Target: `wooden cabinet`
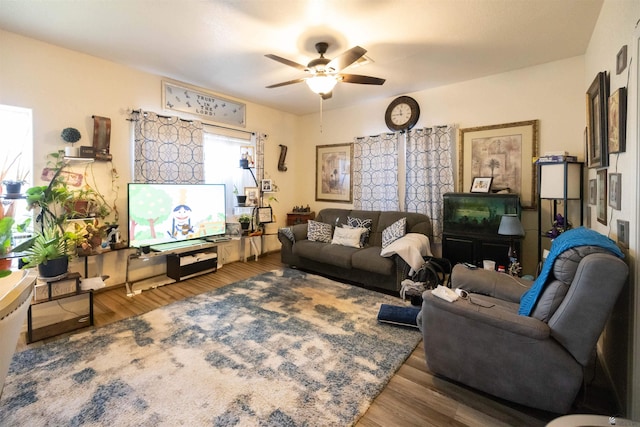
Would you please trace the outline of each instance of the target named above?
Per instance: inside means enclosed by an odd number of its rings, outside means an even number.
[[[302,224],[306,223],[310,220],[315,219],[315,212],[291,212],[287,214],[287,226],[298,224]]]
[[[510,262],[508,255],[510,244],[510,239],[496,236],[495,238],[481,235],[457,234],[453,234],[443,233],[443,257],[448,259],[453,265],[462,262],[468,262],[478,266],[482,266],[482,260],[492,260],[496,262],[496,266],[503,266],[506,268]],[[520,253],[520,241],[514,241],[514,247],[517,253]]]

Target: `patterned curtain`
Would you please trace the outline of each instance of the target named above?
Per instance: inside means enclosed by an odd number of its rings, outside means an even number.
[[[442,243],[443,209],[443,193],[454,191],[454,148],[455,126],[441,126],[432,128],[416,129],[410,131],[406,149],[406,182],[405,207],[408,212],[417,212],[426,214],[432,219],[434,234],[434,240],[431,245],[440,248]]]
[[[204,183],[203,144],[203,124],[198,121],[187,121],[174,117],[160,116],[152,112],[134,111],[129,119],[134,122],[134,182],[171,183]]]
[[[353,169],[353,185],[354,209],[371,210],[399,210],[398,177],[398,153],[397,134],[384,134],[382,135],[356,138],[354,144]]]

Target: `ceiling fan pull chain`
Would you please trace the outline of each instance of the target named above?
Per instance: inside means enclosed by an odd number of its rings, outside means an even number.
[[[320,133],[322,133],[323,129],[322,124],[323,126],[323,98],[324,97],[320,96]]]

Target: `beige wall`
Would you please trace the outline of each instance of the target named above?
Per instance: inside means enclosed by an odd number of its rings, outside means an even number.
[[[631,275],[628,286],[624,289],[599,344],[599,351],[604,354],[605,368],[615,384],[617,395],[622,402],[626,402],[626,415],[636,420],[640,419],[640,296],[638,246],[640,232],[638,228],[639,221],[638,200],[640,193],[640,178],[638,174],[640,163],[638,123],[638,83],[640,79],[638,71],[638,41],[640,34],[637,22],[640,17],[640,2],[633,0],[605,0],[585,57],[585,79],[583,83],[585,92],[598,72],[605,71],[609,74],[611,94],[620,87],[628,87],[627,139],[626,152],[610,155],[608,173],[622,173],[622,207],[619,211],[608,208],[608,225],[603,225],[592,219],[593,228],[615,240],[617,236],[616,221],[620,219],[630,221],[630,247],[626,254],[626,261],[630,267]],[[620,74],[616,74],[616,56],[623,45],[627,45],[629,66]],[[597,171],[593,168],[589,173],[589,178],[594,179]]]
[[[419,102],[421,114],[417,127],[450,124],[456,124],[460,128],[464,128],[538,119],[540,124],[540,151],[566,150],[584,160],[584,128],[585,124],[583,75],[584,65],[583,56],[564,60],[438,88],[409,94]],[[378,134],[388,131],[384,121],[384,112],[392,97],[372,103],[338,110],[324,111],[321,129],[319,113],[302,117],[302,129],[304,143],[295,155],[298,163],[308,162],[315,157],[315,145],[352,142],[354,137]],[[531,210],[523,213],[523,221],[527,234],[523,251],[525,272],[534,273],[537,260],[537,214]],[[333,204],[314,202],[314,175],[308,174],[300,177],[296,190],[297,194],[306,194],[310,204],[317,210]],[[334,96],[340,96],[338,87]]]
[[[38,181],[41,169],[46,166],[46,155],[63,147],[59,132],[66,127],[76,127],[82,134],[81,145],[91,145],[93,129],[92,114],[112,118],[111,150],[114,165],[119,174],[118,208],[121,228],[126,235],[126,185],[132,178],[131,122],[127,121],[127,109],[141,109],[167,114],[173,114],[161,108],[161,76],[153,75],[114,63],[0,30],[0,103],[33,109],[34,161],[34,176]],[[294,195],[292,176],[296,174],[296,166],[291,164],[287,173],[277,171],[279,144],[291,146],[296,142],[297,116],[247,102],[247,130],[268,134],[265,146],[265,174],[279,186],[280,192],[276,194],[279,202],[273,205],[278,223],[284,225],[286,213],[298,200]],[[106,285],[122,284],[125,279],[123,267],[127,254],[120,252],[90,259],[90,270],[111,276]],[[102,192],[111,189],[107,163],[95,162],[92,166]],[[238,244],[225,253],[227,260],[238,259]],[[276,237],[270,236],[267,242],[270,249],[279,247]],[[86,166],[78,166],[73,170],[83,174]],[[152,273],[143,270],[140,274]],[[185,114],[180,115],[185,118],[190,118]],[[1,141],[5,145],[11,141]]]

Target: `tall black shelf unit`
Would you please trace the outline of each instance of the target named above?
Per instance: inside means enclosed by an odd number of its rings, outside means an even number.
[[[543,239],[551,239],[545,232],[552,227],[553,219],[559,211],[558,206],[562,204],[562,213],[565,223],[571,223],[572,227],[581,226],[584,222],[583,194],[584,184],[584,162],[579,162],[567,161],[563,162],[541,162],[537,163],[538,217],[538,262],[543,261]],[[548,226],[543,227],[542,220],[542,201],[551,201],[551,212],[552,218]],[[569,202],[578,204],[579,216],[579,222],[569,216]]]

